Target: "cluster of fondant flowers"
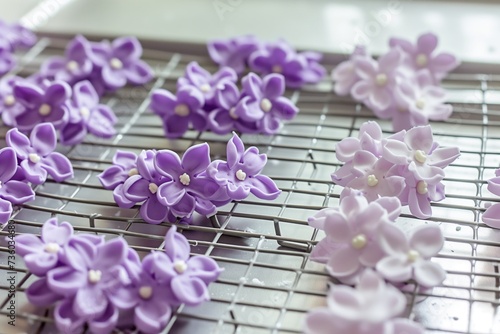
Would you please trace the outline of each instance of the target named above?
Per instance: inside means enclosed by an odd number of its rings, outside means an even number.
[[[386,284],[378,274],[371,270],[366,270],[361,276],[355,288],[343,285],[331,285],[327,298],[327,307],[314,309],[306,316],[304,334],[375,334],[391,333],[396,334],[424,334],[424,329],[418,324],[405,318],[398,318],[406,308],[407,300],[403,293],[390,284]]]
[[[398,131],[416,126],[428,124],[429,120],[445,120],[452,114],[452,106],[444,103],[446,99],[446,92],[440,85],[441,80],[452,70],[457,67],[459,63],[453,55],[446,53],[436,53],[437,37],[431,33],[420,35],[415,45],[404,39],[394,38],[390,39],[390,51],[376,60],[369,56],[362,47],[357,48],[348,61],[343,62],[336,67],[332,74],[335,84],[334,89],[337,94],[342,95],[351,94],[354,99],[363,103],[374,112],[377,117],[384,119],[392,119],[394,131]]]
[[[346,163],[331,175],[334,183],[345,187],[341,194],[341,200],[353,192],[361,192],[370,202],[385,196],[394,196],[399,198],[403,205],[408,205],[412,214],[419,218],[429,218],[432,214],[430,201],[442,201],[445,197],[444,186],[441,182],[445,175],[443,169],[459,157],[460,153],[458,147],[439,147],[438,143],[434,141],[430,125],[415,127],[407,131],[403,130],[384,139],[380,127],[376,122],[370,121],[361,125],[358,138],[350,137],[344,139],[337,144],[336,151],[337,159]]]
[[[482,216],[482,221],[489,226],[496,228],[500,228],[500,203],[496,203],[494,204],[490,204],[485,211]],[[500,169],[495,170],[495,177],[488,180],[488,190],[495,195],[500,196]]]
[[[222,67],[230,67],[239,74],[243,73],[248,66],[251,71],[264,75],[275,73],[281,74],[285,77],[286,86],[292,88],[299,88],[306,84],[313,84],[318,82],[324,77],[326,72],[323,66],[319,64],[322,58],[322,54],[315,52],[296,52],[289,44],[282,40],[272,43],[267,43],[260,41],[254,36],[242,36],[224,40],[216,40],[208,43],[208,51],[211,59]]]
[[[144,151],[137,157],[134,153],[118,151],[114,157],[113,164],[98,176],[104,188],[112,189],[116,203],[121,207],[129,208],[141,202],[140,215],[147,223],[158,224],[166,220],[173,222],[177,217],[188,223],[194,212],[207,216],[215,215],[218,207],[226,204],[233,200],[240,201],[252,194],[262,199],[273,200],[281,193],[275,183],[268,177],[261,173],[267,161],[267,155],[259,153],[257,147],[251,147],[245,150],[244,144],[235,133],[227,145],[227,161],[218,160],[210,161],[210,149],[207,143],[200,144],[190,147],[181,158],[174,151],[168,150],[155,151],[151,150]]]
[[[22,256],[29,271],[40,278],[29,286],[26,291],[27,298],[32,304],[45,307],[55,304],[54,317],[56,325],[62,333],[75,333],[81,331],[85,323],[93,334],[111,333],[116,326],[135,327],[143,333],[158,333],[167,325],[172,313],[172,309],[182,304],[196,306],[209,299],[208,285],[216,280],[222,270],[212,258],[200,255],[190,257],[190,246],[186,238],[176,231],[176,226],[171,227],[165,236],[165,249],[161,251],[153,251],[141,260],[135,250],[129,247],[125,240],[120,237],[106,241],[103,236],[97,236],[93,234],[74,234],[71,224],[52,218],[43,225],[40,239],[32,234],[24,234],[16,236],[16,252]],[[117,322],[120,316],[124,321]]]
[[[176,138],[181,136],[191,127],[199,132],[209,129],[218,134],[227,134],[234,130],[244,133],[257,133],[272,134],[277,132],[282,126],[282,121],[292,119],[298,112],[297,107],[287,98],[283,96],[285,88],[284,77],[280,74],[270,74],[262,78],[254,73],[250,73],[242,78],[242,88],[241,93],[236,83],[238,78],[236,72],[228,67],[224,67],[212,75],[193,61],[187,66],[185,76],[180,78],[177,83],[177,91],[175,95],[165,89],[159,89],[153,92],[150,106],[153,111],[162,118],[165,135],[169,138]]]
[[[1,20],[0,21],[0,76],[10,71],[16,64],[15,58],[13,53],[20,48],[25,48],[33,46],[37,39],[34,33],[28,29],[17,23],[9,24]]]
[[[57,142],[56,132],[52,124],[48,123],[43,123],[36,126],[33,130],[29,138],[16,129],[9,130],[6,135],[6,141],[8,146],[0,150],[0,164],[2,164],[0,175],[0,223],[4,224],[9,220],[13,210],[12,204],[17,205],[25,203],[34,199],[35,194],[29,183],[36,185],[43,184],[49,175],[57,182],[61,182],[69,178],[73,177],[73,169],[71,163],[68,158],[58,152],[54,152]]]

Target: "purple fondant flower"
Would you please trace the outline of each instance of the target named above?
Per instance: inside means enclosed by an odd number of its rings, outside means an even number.
[[[19,115],[25,111],[25,108],[14,96],[13,90],[16,83],[25,79],[15,76],[8,76],[0,79],[0,112],[2,115],[2,120],[4,124],[11,127],[15,127],[15,117]]]
[[[90,44],[86,38],[80,35],[78,35],[67,44],[65,52],[65,56],[53,56],[43,63],[41,67],[40,72],[44,77],[53,78],[56,80],[64,81],[72,85],[73,84],[88,77],[93,69],[93,65],[91,60],[89,57],[91,50]]]
[[[3,75],[13,69],[16,63],[15,59],[12,53],[11,52],[11,48],[10,44],[6,41],[0,39],[0,75]]]
[[[48,287],[47,282],[47,277],[42,277],[31,284],[26,290],[26,295],[30,303],[36,306],[47,307],[60,300],[64,297],[54,292]]]
[[[215,93],[215,102],[216,108],[208,114],[208,125],[211,131],[221,135],[229,133],[235,129],[245,132],[241,121],[235,113],[235,108],[240,98],[240,93],[238,87],[232,82],[227,81],[221,84],[221,88]],[[241,123],[241,129],[239,128]]]
[[[358,45],[353,52],[348,60],[342,62],[338,65],[335,68],[332,72],[332,78],[334,81],[334,90],[337,95],[345,96],[351,93],[351,90],[355,83],[357,83],[360,79],[356,72],[355,67],[355,59],[358,57],[363,57],[367,59],[368,55],[365,47]]]
[[[380,235],[381,240],[380,244],[389,255],[377,263],[376,270],[386,279],[393,282],[403,282],[413,278],[419,284],[426,287],[433,287],[442,283],[446,276],[446,273],[439,264],[430,261],[429,259],[437,254],[443,248],[444,240],[441,230],[438,226],[430,225],[426,225],[420,226],[413,230],[408,238],[396,225],[387,224],[381,228]]]
[[[142,54],[142,47],[139,41],[134,37],[120,37],[111,42],[105,41],[91,44],[91,57],[93,64],[97,67],[100,78],[107,89],[112,90],[125,86],[128,82],[137,85],[144,84],[151,80],[153,76],[152,69],[143,61],[140,58]]]
[[[52,123],[43,123],[35,126],[29,138],[16,129],[12,129],[7,132],[6,138],[7,144],[15,150],[18,160],[27,180],[35,184],[42,184],[46,179],[48,173],[55,181],[60,182],[73,177],[73,170],[72,165],[68,158],[62,154],[54,151],[56,147],[57,141],[56,131]]]
[[[72,145],[80,143],[88,133],[100,138],[110,138],[116,134],[114,126],[117,122],[117,118],[111,109],[107,106],[99,103],[99,97],[92,84],[88,81],[81,81],[74,85],[72,99],[69,105],[69,117],[68,122],[60,131],[61,135],[60,139],[62,144],[67,145]]]
[[[21,24],[15,23],[10,24],[0,20],[0,36],[10,44],[10,50],[14,50],[20,48],[25,48],[33,46],[36,43],[37,39],[36,35],[30,30],[26,28]]]
[[[124,183],[127,178],[134,175],[138,175],[137,164],[137,155],[132,152],[117,150],[114,156],[112,161],[113,165],[104,170],[98,177],[101,183],[105,189],[112,190],[116,188],[120,184]]]
[[[138,175],[133,175],[127,178],[123,185],[123,193],[129,200],[135,203],[143,202],[140,211],[141,217],[147,222],[153,224],[160,224],[169,216],[170,212],[168,208],[160,203],[157,196],[158,188],[165,182],[171,181],[169,177],[166,177],[158,173],[155,168],[154,163],[156,152],[152,150],[142,151],[137,160],[137,165]],[[172,221],[176,220],[171,217]]]
[[[45,122],[49,122],[53,124],[56,129],[62,128],[68,120],[68,106],[65,104],[71,95],[71,88],[66,82],[53,82],[45,89],[27,81],[18,81],[14,87],[14,98],[21,103],[25,109],[23,112],[15,117],[15,125],[22,131],[30,131],[38,124]]]
[[[177,88],[180,88],[186,85],[191,85],[196,87],[204,94],[205,104],[213,105],[214,103],[215,94],[223,87],[222,84],[227,81],[235,83],[238,78],[236,73],[231,67],[223,67],[217,72],[212,75],[206,70],[200,66],[199,66],[197,62],[192,62],[187,65],[184,77],[180,77],[177,82]]]
[[[282,96],[285,88],[284,79],[281,74],[269,74],[262,79],[254,73],[250,73],[242,79],[243,88],[242,92],[245,96],[240,101],[235,109],[235,115],[248,122],[257,122],[257,126],[264,134],[272,134],[277,132],[282,126],[282,120],[289,120],[295,117],[298,112],[298,108],[287,98]]]
[[[255,147],[251,147],[246,150],[242,141],[235,133],[227,145],[227,162],[219,160],[212,162],[207,169],[207,174],[226,190],[228,197],[233,200],[239,201],[245,199],[251,193],[257,197],[262,199],[271,200],[277,198],[281,192],[273,181],[267,176],[261,174],[262,171],[267,161],[267,155],[259,153],[259,150]]]
[[[176,138],[182,136],[188,130],[190,123],[196,131],[202,131],[206,129],[207,125],[206,112],[202,110],[205,101],[202,92],[193,86],[183,86],[178,89],[175,96],[170,92],[162,89],[158,89],[152,93],[150,108],[157,114],[162,117],[165,134],[168,138]]]
[[[248,57],[256,50],[260,48],[262,43],[254,36],[241,36],[225,40],[216,40],[212,41],[207,44],[208,53],[213,61],[223,67],[225,66],[233,68],[236,73],[240,74],[244,71],[248,61]]]
[[[444,53],[435,54],[435,50],[437,46],[438,40],[437,36],[432,33],[427,33],[420,36],[419,37],[415,45],[407,40],[396,38],[390,38],[389,45],[393,48],[398,47],[405,52],[405,65],[416,71],[423,69],[428,69],[432,75],[436,83],[438,83],[451,71],[459,65],[459,61],[452,54]]]
[[[31,234],[24,234],[16,236],[16,252],[22,256],[29,271],[38,276],[44,276],[50,270],[57,266],[59,259],[59,255],[64,247],[73,235],[73,226],[67,222],[58,223],[57,218],[51,218],[42,225],[41,238]]]
[[[170,150],[161,150],[156,153],[155,166],[158,172],[169,179],[158,188],[157,192],[160,203],[171,208],[172,214],[177,217],[190,217],[194,211],[207,216],[215,214],[216,208],[209,199],[220,189],[219,184],[204,174],[210,163],[209,146],[205,143],[197,145],[193,146],[186,150],[181,160],[177,154]]]

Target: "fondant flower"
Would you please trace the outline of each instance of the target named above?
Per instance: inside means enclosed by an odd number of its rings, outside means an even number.
[[[332,78],[334,81],[334,90],[337,95],[344,96],[350,94],[352,88],[360,79],[355,69],[355,59],[358,57],[368,57],[365,46],[358,45],[355,48],[349,59],[338,64],[332,72]]]
[[[111,190],[116,188],[120,184],[124,183],[127,178],[134,175],[138,175],[137,164],[137,155],[132,152],[117,150],[114,156],[112,161],[113,165],[104,170],[98,177],[101,183],[105,189]]]
[[[15,50],[19,48],[25,48],[33,46],[36,43],[37,39],[36,35],[30,30],[22,25],[17,23],[8,23],[4,21],[0,20],[0,35],[4,40],[8,42],[10,46],[10,50]]]
[[[320,82],[324,78],[326,74],[326,70],[319,62],[322,60],[323,56],[321,53],[309,51],[298,53],[298,57],[304,57],[306,61],[306,68],[302,72],[302,77],[305,83],[310,84],[314,84]]]
[[[230,67],[240,75],[244,71],[250,54],[261,47],[261,42],[254,36],[241,36],[225,40],[216,40],[212,41],[207,44],[208,53],[213,61],[223,67],[225,66]]]
[[[18,160],[27,180],[35,184],[43,184],[49,174],[55,181],[60,182],[73,177],[73,170],[72,165],[68,158],[59,152],[54,152],[57,142],[56,132],[52,123],[43,123],[35,126],[29,138],[14,128],[8,131],[6,135],[7,144],[15,150]]]
[[[496,203],[498,204],[493,204],[488,206],[486,210],[482,216],[482,221],[489,226],[496,228],[500,228],[500,203]],[[488,185],[487,189],[495,195],[500,196],[500,169],[495,170],[495,177],[488,180]]]
[[[177,88],[180,88],[186,85],[191,85],[199,89],[204,96],[205,101],[205,105],[213,105],[214,103],[215,94],[221,89],[223,83],[228,81],[233,83],[237,81],[238,78],[236,73],[231,67],[223,67],[213,75],[203,68],[196,62],[191,62],[187,65],[184,77],[180,77],[177,82]]]
[[[11,52],[11,48],[10,44],[6,41],[4,40],[0,40],[0,75],[3,75],[13,69],[16,63],[15,59],[12,53]]]
[[[47,284],[47,277],[43,277],[30,284],[30,285],[25,291],[28,301],[36,306],[46,307],[50,306],[54,303],[64,298],[63,296],[52,291]]]
[[[257,197],[262,199],[271,200],[277,198],[281,192],[273,181],[267,176],[260,174],[267,163],[267,155],[259,153],[259,150],[255,147],[251,147],[245,150],[244,144],[235,133],[232,138],[228,143],[226,151],[227,153],[227,162],[219,160],[212,162],[207,170],[207,174],[213,179],[222,187],[224,187],[230,199],[238,201],[245,199],[251,193]]]
[[[25,108],[23,112],[15,117],[15,125],[22,131],[30,131],[38,124],[46,122],[52,123],[56,129],[62,128],[66,123],[68,119],[68,107],[66,103],[71,96],[71,88],[66,82],[53,82],[45,89],[27,81],[18,81],[14,87],[14,98],[21,103]]]
[[[164,131],[167,138],[176,138],[182,136],[188,130],[190,123],[196,131],[203,131],[207,128],[206,112],[202,110],[205,101],[202,92],[193,86],[183,86],[178,89],[176,95],[174,95],[168,91],[162,89],[158,89],[153,92],[150,106],[153,111],[162,118]]]
[[[170,207],[172,214],[177,217],[190,217],[195,210],[201,214],[209,216],[214,214],[216,210],[210,199],[219,189],[219,185],[205,174],[205,172],[210,163],[209,146],[205,143],[190,147],[185,152],[181,160],[177,154],[170,150],[161,150],[156,153],[155,166],[158,173],[170,179],[158,187],[157,193],[159,201],[164,205]]]
[[[351,91],[352,95],[355,99],[363,102],[370,106],[375,112],[379,112],[388,108],[393,101],[392,93],[396,83],[397,71],[401,56],[400,50],[395,48],[390,51],[386,54],[382,56],[376,61],[371,58],[357,57],[354,61],[356,74],[361,78],[358,82],[354,84]]]
[[[69,119],[67,124],[60,131],[61,135],[60,139],[62,144],[67,145],[73,145],[82,142],[88,132],[99,138],[103,138],[108,139],[114,136],[116,133],[114,126],[117,122],[117,118],[111,109],[107,105],[99,104],[99,97],[92,84],[88,81],[81,81],[74,85],[72,99],[69,105]]]
[[[25,108],[14,96],[13,90],[16,83],[25,79],[15,76],[8,76],[0,79],[0,112],[2,115],[2,120],[4,124],[10,127],[15,126],[15,117],[19,115],[25,111]]]
[[[415,45],[408,40],[397,38],[390,38],[389,45],[393,48],[398,47],[405,52],[405,60],[404,58],[405,65],[416,71],[423,69],[428,69],[432,75],[436,83],[438,83],[451,71],[459,65],[459,61],[452,54],[446,53],[435,54],[435,50],[437,46],[438,40],[437,36],[433,32],[420,35]]]
[[[91,52],[90,44],[86,38],[81,35],[78,35],[66,45],[65,56],[53,56],[43,63],[41,67],[40,72],[44,77],[53,78],[56,80],[64,81],[72,85],[78,81],[86,79],[90,74],[93,68],[92,62],[89,56]]]
[[[43,224],[40,238],[32,234],[22,234],[15,237],[16,243],[16,252],[23,257],[25,264],[29,271],[38,276],[43,276],[51,269],[55,268],[59,260],[59,255],[64,247],[73,235],[73,226],[67,222],[58,223],[57,218],[51,218]]]
[[[160,203],[157,196],[158,187],[171,179],[162,175],[157,172],[154,165],[154,161],[156,152],[152,150],[142,151],[137,160],[137,166],[138,174],[128,177],[123,186],[123,193],[129,200],[135,203],[143,202],[140,209],[141,217],[147,222],[153,224],[159,224],[165,220],[170,213],[168,208]]]
[[[184,303],[189,306],[195,306],[205,301],[210,299],[208,291],[208,285],[217,279],[219,275],[222,271],[214,260],[206,256],[197,255],[190,257],[190,246],[186,238],[181,234],[176,231],[176,227],[172,226],[167,233],[165,239],[165,252],[153,252],[149,257],[151,269],[157,278],[170,286],[175,300],[172,305],[177,305]]]
[[[143,61],[140,58],[142,54],[142,47],[139,41],[134,37],[120,37],[111,42],[105,41],[91,44],[91,53],[90,55],[94,65],[99,69],[100,78],[107,89],[112,90],[125,86],[128,82],[137,85],[145,84],[151,80],[153,76],[152,69]]]
[[[442,283],[446,276],[446,273],[439,264],[430,261],[430,258],[436,255],[443,248],[444,240],[440,227],[433,225],[422,225],[413,230],[408,238],[400,228],[392,224],[383,225],[379,234],[381,246],[389,255],[378,262],[376,266],[377,271],[386,279],[392,282],[403,282],[413,278],[419,284],[425,287],[433,287]]]
[[[282,120],[289,120],[295,117],[298,112],[298,108],[287,98],[282,96],[285,88],[283,75],[279,74],[269,74],[262,79],[254,73],[250,73],[242,79],[242,84],[243,88],[242,92],[245,96],[240,101],[236,107],[235,111],[235,115],[248,122],[257,122],[257,126],[262,133],[269,134],[276,133],[282,126]]]

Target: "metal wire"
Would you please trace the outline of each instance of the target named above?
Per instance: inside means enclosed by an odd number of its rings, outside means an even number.
[[[329,174],[341,165],[335,158],[335,144],[346,136],[355,135],[363,122],[374,117],[370,111],[348,99],[331,94],[331,84],[326,81],[317,86],[286,93],[300,106],[300,114],[275,136],[242,135],[247,146],[254,145],[267,154],[269,162],[264,172],[273,178],[284,192],[277,200],[264,202],[254,198],[221,207],[214,223],[201,217],[192,225],[178,225],[191,243],[193,253],[211,255],[225,270],[217,281],[210,287],[212,300],[197,308],[180,306],[163,333],[300,333],[305,314],[312,308],[324,305],[329,278],[322,265],[309,261],[309,251],[324,235],[307,225],[306,219],[321,207],[337,205],[340,189],[331,183]],[[436,260],[448,271],[448,277],[442,286],[426,292],[410,289],[406,315],[423,324],[429,333],[500,333],[500,317],[498,310],[500,291],[499,259],[500,232],[485,226],[481,221],[485,203],[499,200],[487,192],[484,179],[491,177],[500,160],[500,77],[475,74],[453,74],[445,81],[455,112],[447,122],[433,124],[436,139],[443,145],[458,145],[462,151],[462,157],[448,168],[445,181],[447,198],[439,203],[433,203],[433,217],[428,220],[440,223],[446,237],[445,247]],[[111,141],[88,137],[81,145],[58,148],[71,159],[75,169],[75,178],[61,184],[50,181],[36,188],[37,200],[16,209],[13,218],[17,233],[39,233],[43,222],[53,216],[72,222],[77,232],[94,232],[110,238],[122,235],[141,256],[162,246],[164,234],[172,224],[148,225],[138,217],[138,208],[120,209],[114,203],[110,192],[102,189],[95,175],[111,164],[111,158],[118,148],[138,153],[143,149],[172,149],[180,153],[193,144],[208,141],[213,158],[225,156],[225,145],[229,137],[191,131],[179,140],[165,140],[158,117],[147,111],[150,91],[160,87],[174,90],[176,79],[182,74],[187,63],[194,60],[210,70],[217,69],[205,55],[168,52],[147,48],[143,57],[156,70],[155,81],[144,87],[128,87],[104,98],[103,102],[113,108],[119,119],[117,137]],[[15,263],[17,317],[16,331],[30,333],[55,333],[51,310],[36,308],[27,302],[24,291],[36,278],[28,273],[19,255]],[[49,55],[62,54],[67,39],[44,38],[23,56],[16,72],[23,76],[32,75]],[[8,315],[9,293],[6,243],[2,239],[0,249],[0,313]],[[412,217],[406,209],[397,223],[405,229],[426,223]],[[391,128],[388,122],[380,121],[382,128],[389,134]],[[0,138],[4,143],[6,128],[1,128]],[[8,327],[1,327],[0,333],[8,332]]]

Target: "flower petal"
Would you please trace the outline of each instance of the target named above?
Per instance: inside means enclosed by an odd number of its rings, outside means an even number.
[[[11,216],[12,212],[12,204],[8,201],[4,200],[0,198],[0,224],[4,224],[8,222]]]
[[[204,256],[192,256],[188,261],[188,271],[185,273],[190,276],[197,277],[207,284],[207,285],[215,281],[218,277],[222,270],[218,265],[216,261],[211,258]]]
[[[108,106],[104,105],[99,105],[94,109],[93,109],[87,125],[90,133],[97,137],[107,139],[112,137],[116,134],[116,130],[114,126],[117,122],[117,118],[113,112]]]
[[[157,193],[157,197],[160,202],[161,203],[166,206],[171,206],[176,204],[183,198],[186,193],[186,188],[177,181],[169,181],[164,183],[158,188]]]
[[[81,332],[86,321],[87,320],[77,315],[73,312],[73,308],[74,298],[67,298],[57,304],[54,310],[54,317],[56,325],[58,329],[62,333],[77,333]]]
[[[383,149],[383,157],[391,163],[403,165],[406,164],[411,155],[411,153],[406,144],[400,141],[392,139],[387,139]]]
[[[457,159],[460,155],[460,149],[457,147],[441,147],[433,151],[432,154],[428,157],[427,162],[429,165],[444,168]]]
[[[58,223],[57,218],[51,218],[44,223],[42,227],[41,236],[42,240],[46,243],[56,243],[60,245],[65,245],[73,234],[73,228],[71,224],[65,221]]]
[[[168,231],[165,237],[165,252],[173,262],[180,260],[181,261],[187,261],[189,257],[190,251],[190,246],[188,241],[185,236],[177,232],[177,228],[174,224]]]
[[[122,183],[128,178],[128,174],[124,171],[122,167],[120,166],[113,165],[104,170],[98,177],[103,187],[108,190],[113,190],[117,186]]]
[[[190,118],[186,116],[180,116],[176,114],[172,114],[174,115],[163,117],[163,127],[165,134],[167,138],[176,138],[180,137],[188,130],[189,126],[189,122]]]
[[[106,308],[102,315],[98,317],[94,317],[88,320],[89,330],[94,333],[108,333],[112,332],[117,325],[119,316],[119,310],[114,306],[110,303],[108,303]]]
[[[11,180],[3,184],[0,189],[0,197],[9,201],[13,204],[23,204],[30,201],[34,200],[35,194],[31,186],[23,182],[15,180]]]
[[[272,101],[273,100],[283,95],[285,88],[285,81],[283,75],[274,73],[270,74],[263,78],[262,85],[262,89],[266,97]]]
[[[158,115],[162,116],[173,113],[175,108],[177,104],[177,100],[176,96],[169,91],[162,89],[157,89],[151,94],[151,99],[150,108]]]
[[[145,62],[141,60],[137,60],[129,65],[125,68],[125,75],[129,82],[135,85],[139,85],[144,84],[150,81],[153,77],[153,71],[149,65]]]
[[[58,106],[64,103],[71,95],[72,91],[70,86],[65,82],[59,81],[51,84],[45,91],[44,98],[47,103],[50,103],[51,106]],[[32,143],[33,145],[33,140]]]
[[[196,306],[205,301],[209,300],[210,298],[206,284],[202,280],[198,278],[185,275],[181,275],[173,278],[171,284],[173,292],[175,296],[180,302],[184,303],[189,306]]]
[[[444,238],[441,230],[438,226],[434,225],[421,225],[412,231],[409,240],[410,248],[418,251],[420,255],[424,258],[429,258],[436,255],[442,248],[444,244]]]
[[[150,181],[146,180],[140,175],[133,175],[126,180],[123,184],[123,192],[126,197],[131,201],[136,202],[141,202],[149,198],[152,194],[149,188]]]
[[[491,205],[483,214],[482,217],[482,221],[487,225],[491,227],[498,228],[500,228],[500,203],[499,203]]]
[[[239,162],[240,162],[243,157],[244,151],[245,148],[243,143],[239,136],[235,133],[234,132],[232,137],[228,142],[226,147],[227,163],[227,164],[230,170],[231,169]]]
[[[163,222],[167,217],[169,213],[169,209],[165,206],[161,204],[158,200],[156,196],[152,196],[141,205],[140,211],[141,217],[147,222],[151,224],[159,224]]]
[[[51,270],[47,272],[47,283],[51,290],[59,294],[66,296],[72,296],[77,293],[78,290],[83,288],[87,283],[88,278],[85,272],[78,271],[72,268],[68,267],[58,267]]]
[[[379,229],[379,237],[378,241],[383,250],[387,253],[391,255],[406,254],[410,249],[409,242],[404,232],[396,225],[387,223],[388,224],[382,224]]]
[[[55,150],[57,143],[57,136],[56,131],[52,123],[43,123],[34,127],[34,128],[30,135],[30,141],[32,146],[35,150],[37,154],[43,157],[48,155]]]
[[[23,234],[15,236],[16,248],[16,253],[19,255],[24,257],[28,254],[42,252],[44,251],[44,244],[41,239],[36,236],[32,234]]]
[[[128,245],[124,239],[120,237],[113,239],[108,241],[102,245],[98,246],[94,263],[94,268],[98,269],[102,268],[106,270],[118,264],[121,264],[126,257],[128,252]]]
[[[437,45],[438,41],[438,39],[436,35],[432,33],[425,33],[427,34],[423,34],[418,38],[417,43],[417,50],[422,53],[426,55],[430,55],[435,49]]]
[[[108,305],[108,300],[106,296],[99,286],[95,285],[88,285],[80,288],[76,294],[74,303],[73,310],[75,314],[81,317],[91,317],[93,318],[98,317],[104,313]]]
[[[52,291],[47,284],[47,278],[44,277],[30,284],[30,285],[26,290],[26,295],[30,303],[36,306],[47,307],[52,305],[58,300],[62,299],[62,296]]]
[[[422,150],[425,154],[429,153],[432,147],[433,143],[433,138],[432,129],[430,125],[422,126],[415,127],[407,131],[406,135],[404,140],[408,147],[414,150]]]
[[[414,266],[414,277],[416,282],[422,286],[427,287],[434,287],[442,283],[446,277],[446,273],[442,267],[438,264],[430,261],[421,260],[416,262]]]
[[[183,156],[181,165],[184,170],[189,174],[193,176],[205,171],[210,163],[210,146],[206,143],[205,143],[192,146],[186,150]]]
[[[167,302],[157,302],[153,303],[143,303],[134,309],[134,323],[138,329],[142,332],[147,333],[160,333],[167,324],[171,317],[172,312],[171,307]]]
[[[388,256],[379,261],[376,266],[377,271],[386,279],[393,282],[403,282],[409,280],[412,276],[412,263],[408,262],[406,258],[401,256]]]
[[[48,271],[56,267],[58,260],[58,255],[53,253],[43,252],[28,254],[24,257],[25,264],[29,271],[36,275],[40,277],[45,276]]]
[[[359,82],[355,83],[351,90],[351,94],[354,99],[358,101],[365,101],[369,96],[372,88],[367,81],[357,81]]]
[[[325,217],[324,226],[324,230],[328,238],[332,241],[336,243],[341,243],[343,244],[350,243],[353,236],[350,225],[345,218],[340,212],[332,210],[328,210]]]
[[[335,250],[334,250],[329,261],[326,266],[327,270],[331,275],[335,277],[339,277],[348,276],[355,273],[359,269],[361,265],[358,259],[359,253],[348,245]]]
[[[45,181],[47,177],[47,171],[43,168],[41,163],[37,163],[35,164],[30,161],[30,160],[27,159],[22,161],[20,165],[22,169],[27,180],[32,183],[37,185],[39,184],[43,184]]]
[[[17,128],[13,128],[8,131],[6,135],[6,139],[7,145],[13,148],[19,159],[27,159],[29,154],[32,153],[31,149],[31,145],[30,141],[27,136],[20,132]],[[4,171],[4,168],[0,168],[0,170]],[[3,157],[0,161],[4,161]]]
[[[269,200],[273,200],[277,198],[281,194],[281,190],[277,186],[272,179],[267,176],[263,175],[258,175],[250,179],[249,178],[251,186],[250,192],[257,197],[261,199]]]
[[[41,160],[41,163],[43,167],[52,178],[57,182],[61,182],[69,178],[73,178],[73,168],[71,163],[67,157],[62,154],[58,152],[53,152]]]
[[[416,190],[414,190],[409,192],[408,204],[410,209],[411,213],[418,218],[422,219],[426,219],[432,216],[432,211],[430,201],[426,195],[417,194]]]

